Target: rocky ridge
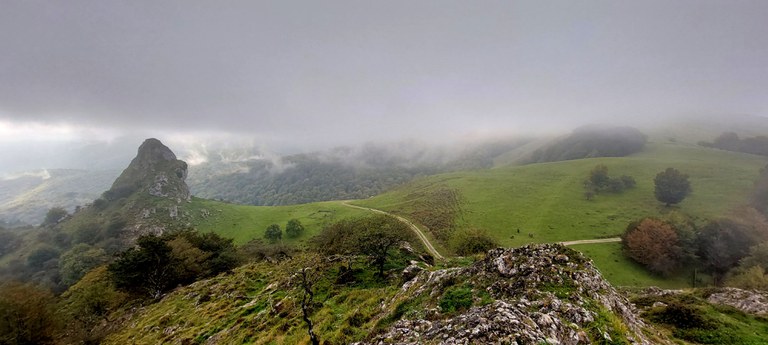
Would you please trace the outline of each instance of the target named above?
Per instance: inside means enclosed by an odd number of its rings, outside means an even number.
[[[634,307],[605,280],[588,259],[580,253],[556,244],[544,244],[512,249],[497,249],[490,251],[485,259],[465,268],[458,268],[419,273],[416,277],[405,283],[388,307],[421,299],[438,301],[445,298],[445,291],[457,286],[472,289],[473,306],[461,312],[449,312],[442,310],[440,303],[432,308],[418,309],[408,313],[370,341],[361,344],[574,344],[608,343],[657,344],[659,339],[649,340],[643,331],[650,329],[638,316]]]

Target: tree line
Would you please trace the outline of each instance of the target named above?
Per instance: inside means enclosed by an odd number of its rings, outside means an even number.
[[[707,221],[693,219],[677,211],[670,212],[663,218],[648,217],[629,224],[622,237],[624,251],[627,256],[646,267],[651,271],[664,276],[676,274],[685,268],[695,267],[697,271],[711,275],[716,285],[727,285],[750,289],[768,289],[768,222],[766,218],[768,187],[768,173],[764,168],[760,177],[755,183],[755,189],[747,205],[738,209],[727,216]],[[688,179],[686,175],[668,169],[657,176],[657,198],[668,205],[679,202],[690,192],[690,187],[680,182]]]

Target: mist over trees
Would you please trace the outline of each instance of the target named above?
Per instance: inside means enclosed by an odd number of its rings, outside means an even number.
[[[744,138],[740,138],[736,132],[724,132],[712,142],[700,141],[699,145],[707,147],[711,147],[730,151],[746,153],[765,156],[768,156],[768,137],[764,136],[759,136]]]
[[[607,128],[595,126],[585,126],[575,130],[568,136],[544,148],[535,151],[527,161],[527,163],[536,163],[600,157],[618,157],[625,156],[642,151],[647,141],[647,137],[636,128],[628,127],[619,127]]]
[[[493,167],[495,158],[529,142],[528,138],[506,138],[467,144],[460,148],[452,148],[408,142],[391,145],[367,144],[358,148],[341,147],[326,151],[277,157],[263,156],[256,152],[242,152],[237,155],[211,155],[209,161],[190,167],[190,174],[187,181],[193,194],[199,197],[253,205],[284,205],[333,200],[361,199],[373,196],[418,177],[451,171],[482,169]]]

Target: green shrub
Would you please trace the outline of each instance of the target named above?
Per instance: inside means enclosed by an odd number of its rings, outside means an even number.
[[[465,310],[471,307],[473,303],[472,289],[467,286],[457,287],[459,286],[454,286],[447,289],[444,294],[439,303],[439,305],[444,312],[450,313],[456,311]]]

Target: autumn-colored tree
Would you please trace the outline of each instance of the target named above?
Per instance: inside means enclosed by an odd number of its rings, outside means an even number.
[[[656,273],[666,276],[670,275],[679,268],[681,263],[682,251],[679,245],[679,240],[674,228],[669,224],[657,219],[651,218],[645,218],[637,222],[633,223],[629,225],[622,239],[623,244],[626,255],[635,261],[643,265],[650,270]]]

